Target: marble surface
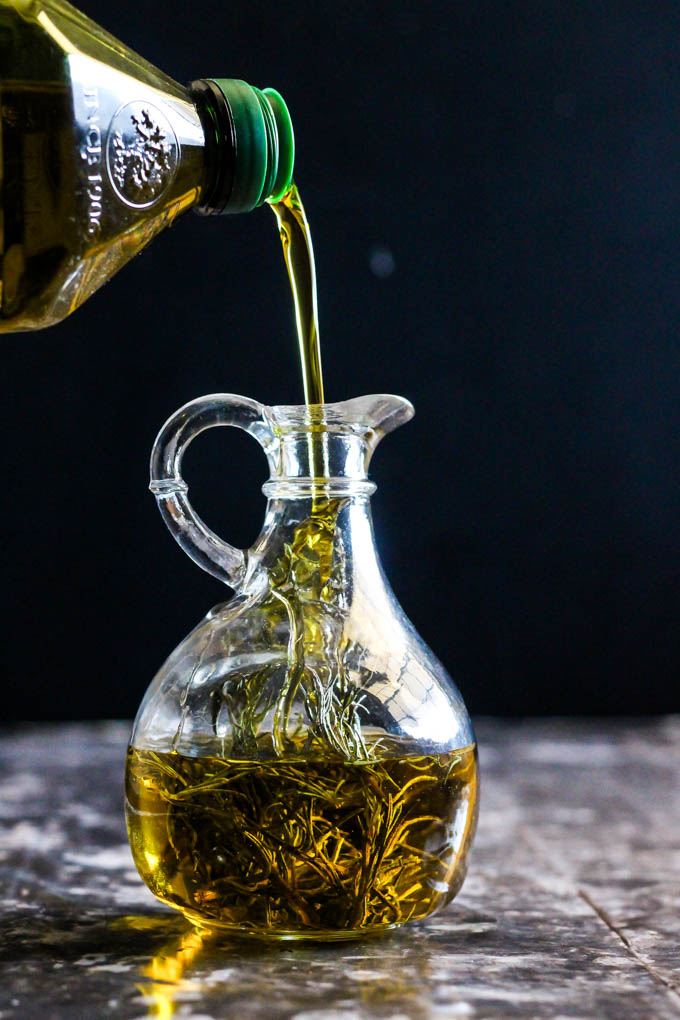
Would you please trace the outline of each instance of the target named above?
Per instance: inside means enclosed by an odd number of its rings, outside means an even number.
[[[480,825],[467,881],[455,903],[429,921],[375,939],[341,944],[266,945],[202,939],[176,914],[158,904],[137,877],[126,841],[122,811],[122,771],[129,724],[109,723],[5,730],[0,739],[0,1018],[9,1020],[173,1017],[197,1020],[264,1018],[268,1020],[423,1020],[465,1017],[680,1018],[680,717],[648,721],[477,721],[483,777]]]

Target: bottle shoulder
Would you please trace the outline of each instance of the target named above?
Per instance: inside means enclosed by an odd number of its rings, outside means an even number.
[[[192,748],[220,747],[238,751],[249,731],[251,751],[261,745],[273,753],[283,752],[291,739],[297,746],[319,738],[335,752],[361,756],[366,748],[388,739],[409,740],[416,746],[449,750],[469,746],[475,741],[463,700],[449,675],[396,605],[388,623],[382,614],[344,612],[336,606],[317,601],[293,601],[284,594],[269,592],[252,597],[242,596],[214,608],[176,649],[153,680],[138,716],[134,739],[141,747],[160,742],[159,749],[197,753]]]

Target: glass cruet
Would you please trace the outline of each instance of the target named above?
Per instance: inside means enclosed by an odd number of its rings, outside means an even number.
[[[135,721],[127,762],[126,809],[129,836],[137,868],[152,892],[199,925],[261,938],[348,939],[425,917],[449,902],[462,885],[477,815],[477,753],[468,713],[452,680],[412,627],[396,600],[377,558],[369,501],[375,487],[366,474],[371,455],[383,436],[413,416],[411,403],[394,395],[372,395],[334,404],[268,407],[242,396],[218,394],[196,399],[175,413],[158,434],[151,460],[151,487],[170,532],[194,561],[235,590],[232,599],[213,608],[173,652],[150,684]],[[266,453],[271,475],[263,488],[268,499],[263,529],[251,550],[238,550],[216,536],[192,510],[180,468],[185,448],[202,430],[219,425],[233,425],[256,437]]]

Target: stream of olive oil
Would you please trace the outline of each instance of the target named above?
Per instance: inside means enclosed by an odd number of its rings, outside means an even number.
[[[294,303],[301,369],[305,400],[308,405],[315,405],[324,403],[324,393],[319,334],[315,264],[310,229],[297,187],[294,182],[280,202],[271,204],[277,220]]]
[[[391,738],[379,758],[350,762],[335,756],[306,759],[296,756],[264,761],[185,756],[178,753],[130,749],[128,755],[126,798],[132,849],[138,870],[156,896],[206,926],[224,927],[255,935],[340,938],[386,928],[426,916],[453,898],[463,880],[477,809],[475,747],[439,754],[414,754],[405,742],[400,754],[400,738]]]

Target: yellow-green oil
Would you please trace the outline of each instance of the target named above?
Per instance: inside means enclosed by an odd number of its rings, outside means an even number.
[[[291,287],[295,311],[301,371],[305,401],[310,406],[324,403],[324,393],[318,321],[317,295],[315,265],[310,228],[295,182],[279,202],[271,204],[278,221],[280,235]]]
[[[203,926],[226,928],[254,936],[340,939],[374,932],[424,917],[451,900],[462,883],[476,817],[477,778],[474,746],[443,754],[414,754],[392,737],[375,760],[347,761],[331,754],[308,758],[294,756],[266,761],[249,761],[129,749],[126,785],[128,823],[135,864],[148,886],[157,896]]]

